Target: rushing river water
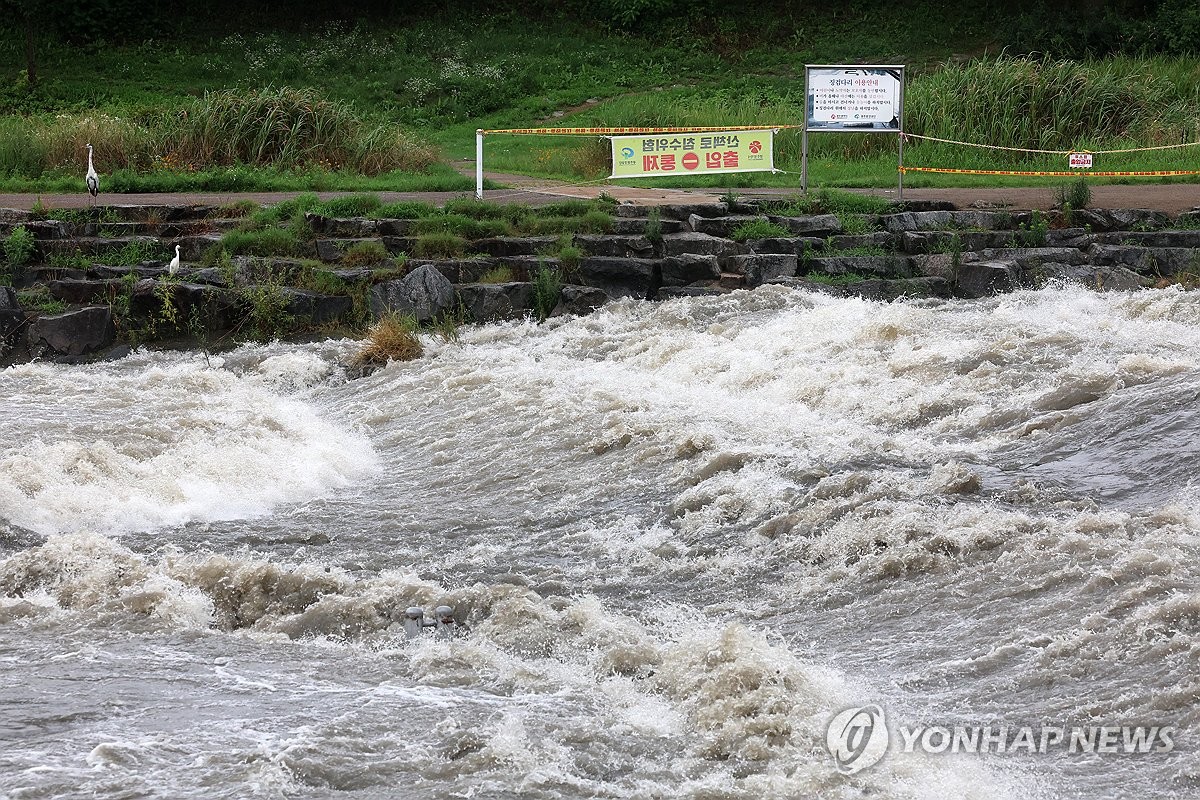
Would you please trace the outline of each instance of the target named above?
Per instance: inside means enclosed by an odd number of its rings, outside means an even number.
[[[1200,294],[1169,290],[1100,294],[1065,287],[971,302],[870,303],[769,287],[712,298],[616,303],[588,317],[464,329],[457,344],[428,338],[426,357],[349,381],[339,366],[359,345],[351,341],[243,347],[220,356],[142,351],[117,362],[81,366],[21,365],[0,373],[0,797],[691,798],[1089,798],[1193,796],[1200,786],[1200,492]],[[1170,752],[906,752],[898,726],[1171,726]],[[840,710],[877,703],[893,730],[886,756],[852,776],[839,773],[827,748],[827,724]],[[460,634],[404,637],[404,608],[453,605]]]

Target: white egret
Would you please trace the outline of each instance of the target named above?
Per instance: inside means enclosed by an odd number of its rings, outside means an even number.
[[[175,247],[175,257],[170,261],[168,269],[170,275],[175,275],[180,267],[180,245],[176,244]]]
[[[93,147],[90,143],[86,145],[88,152],[88,168],[85,180],[89,192],[93,199],[97,196],[99,187],[99,178],[93,164]]]

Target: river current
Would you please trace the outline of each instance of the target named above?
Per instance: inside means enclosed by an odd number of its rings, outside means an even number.
[[[463,328],[458,342],[426,337],[426,356],[351,381],[340,366],[361,346],[352,340],[244,346],[218,355],[140,350],[120,361],[74,366],[33,363],[0,373],[0,797],[345,798],[1069,798],[1190,797],[1200,790],[1200,463],[1200,294],[1171,289],[1102,294],[1065,286],[977,301],[872,303],[767,286],[717,297],[616,302],[586,317]],[[956,752],[904,747],[900,726],[1170,726],[1173,746],[1150,752]],[[843,775],[826,745],[829,721],[845,708],[879,706],[893,732],[879,763]],[[404,609],[453,606],[458,635],[404,636]]]

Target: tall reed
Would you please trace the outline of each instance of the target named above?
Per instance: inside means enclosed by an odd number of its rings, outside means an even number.
[[[326,99],[313,89],[269,88],[254,90],[229,90],[210,92],[177,110],[153,113],[137,119],[100,113],[64,114],[0,121],[0,174],[33,178],[53,170],[83,172],[86,164],[86,144],[92,143],[97,170],[104,176],[120,169],[143,173],[156,170],[183,171],[238,165],[263,167],[343,169],[371,176],[393,171],[420,172],[439,161],[435,149],[393,126],[364,123],[350,106]]]

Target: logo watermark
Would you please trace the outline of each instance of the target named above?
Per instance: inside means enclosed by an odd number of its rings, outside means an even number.
[[[1166,754],[1174,750],[1176,729],[1173,725],[1150,726],[980,725],[963,724],[916,726],[896,725],[894,737],[886,724],[884,710],[878,705],[873,704],[844,710],[830,719],[825,741],[839,773],[851,775],[879,763],[892,745],[901,752],[993,754],[1111,754],[1115,755]]]
[[[858,708],[850,708],[835,716],[828,726],[826,740],[827,746],[834,758],[838,771],[848,775],[856,773],[877,763],[886,753],[889,741],[889,733],[885,723],[883,709],[877,705],[868,705]]]

